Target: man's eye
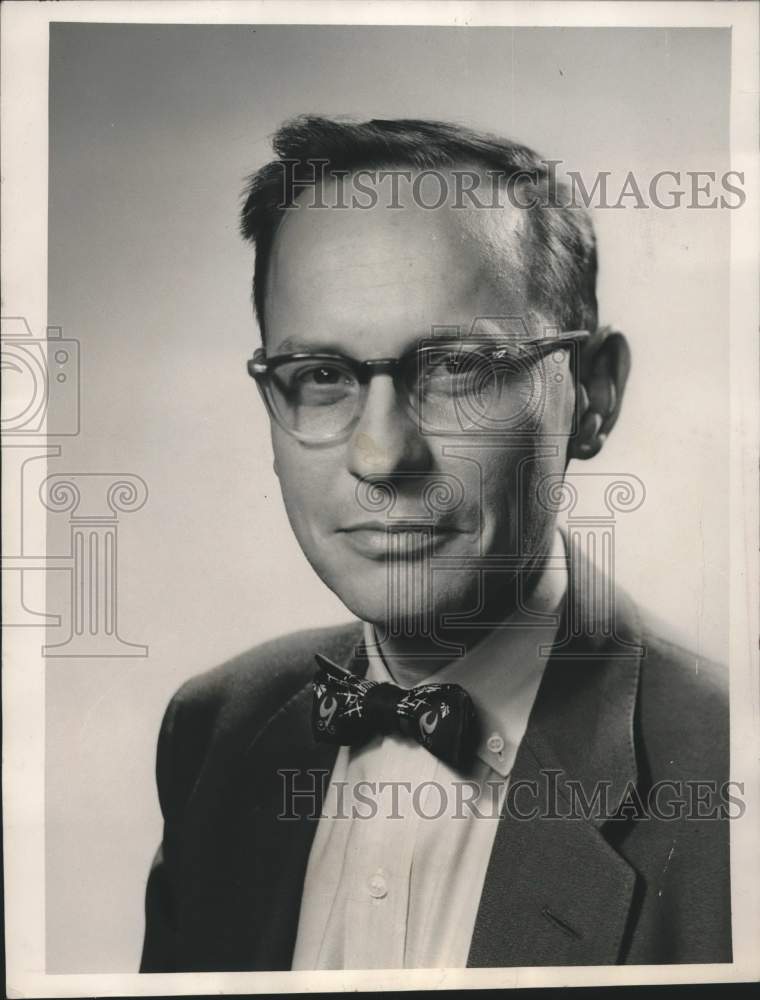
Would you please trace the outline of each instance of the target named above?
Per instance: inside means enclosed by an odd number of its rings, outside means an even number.
[[[321,365],[302,370],[298,373],[297,378],[298,382],[304,386],[321,386],[330,387],[342,384],[350,384],[351,378],[349,374],[340,368],[327,365]]]
[[[319,361],[303,362],[299,361],[289,365],[285,365],[280,373],[282,381],[282,394],[287,397],[289,405],[301,407],[321,407],[332,406],[355,398],[358,391],[358,382],[349,368],[340,364],[327,361]]]
[[[474,352],[452,352],[447,354],[434,357],[429,364],[427,373],[430,378],[438,378],[442,377],[449,378],[461,375],[473,369]]]

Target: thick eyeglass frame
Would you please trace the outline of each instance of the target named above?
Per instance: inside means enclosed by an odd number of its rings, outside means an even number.
[[[337,352],[327,351],[301,351],[267,357],[263,347],[257,349],[247,363],[248,374],[255,380],[271,418],[286,432],[302,442],[316,444],[333,443],[347,436],[359,420],[363,412],[367,386],[374,375],[385,374],[392,376],[397,396],[416,414],[409,392],[402,391],[402,373],[406,372],[414,358],[419,372],[420,358],[424,353],[454,345],[478,343],[477,339],[428,339],[413,345],[399,356],[361,360]],[[357,413],[345,427],[328,436],[303,434],[287,424],[271,397],[270,377],[282,365],[300,360],[319,362],[339,362],[353,374],[364,393],[357,406]],[[486,349],[476,352],[486,360],[498,360],[508,354],[530,364],[551,352],[586,341],[592,334],[587,330],[571,330],[553,336],[521,341],[511,340],[497,341],[488,339]]]

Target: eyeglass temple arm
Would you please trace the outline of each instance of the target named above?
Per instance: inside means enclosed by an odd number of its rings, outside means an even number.
[[[516,346],[521,347],[528,347],[538,345],[545,345],[560,344],[564,342],[583,341],[588,339],[592,336],[589,330],[573,330],[571,331],[564,331],[558,334],[552,336],[536,338],[521,343],[515,342]]]
[[[538,338],[520,343],[516,342],[514,346],[521,348],[542,347],[566,342],[581,341],[587,340],[592,334],[587,330],[575,330],[573,331],[564,331],[556,336],[550,337]],[[265,349],[261,347],[255,350],[252,358],[247,361],[247,368],[250,375],[254,377],[268,374],[270,370],[270,360],[266,358]],[[359,363],[362,368],[370,368],[377,372],[384,369],[389,371],[397,365],[399,359],[389,358],[379,358],[377,359],[369,359]]]

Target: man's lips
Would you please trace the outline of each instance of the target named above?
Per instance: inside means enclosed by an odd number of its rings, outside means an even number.
[[[416,558],[435,549],[444,544],[460,532],[450,526],[443,524],[433,524],[412,520],[403,521],[395,520],[387,523],[376,521],[362,522],[339,529],[337,533],[344,537],[350,546],[368,558],[381,559],[389,558],[402,559]]]

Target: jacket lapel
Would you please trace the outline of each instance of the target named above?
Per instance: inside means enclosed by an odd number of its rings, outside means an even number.
[[[507,801],[494,841],[468,959],[468,967],[616,964],[619,956],[634,894],[637,874],[614,849],[602,833],[605,816],[614,813],[637,776],[633,724],[639,672],[639,630],[635,609],[625,594],[618,590],[602,615],[582,598],[588,591],[575,585],[590,564],[570,565],[571,577],[558,637],[567,636],[569,621],[582,623],[574,636],[559,639],[549,660],[510,779]],[[578,803],[592,804],[585,814]]]
[[[338,749],[336,745],[314,742],[311,726],[313,687],[310,679],[258,736],[248,751],[249,758],[255,761],[257,780],[252,799],[255,804],[251,814],[252,850],[249,855],[253,866],[249,884],[256,887],[255,898],[246,919],[248,969],[252,956],[255,969],[289,969],[296,938],[302,890],[309,854]],[[361,674],[367,670],[363,644],[352,643],[351,652],[337,659],[348,669]]]

